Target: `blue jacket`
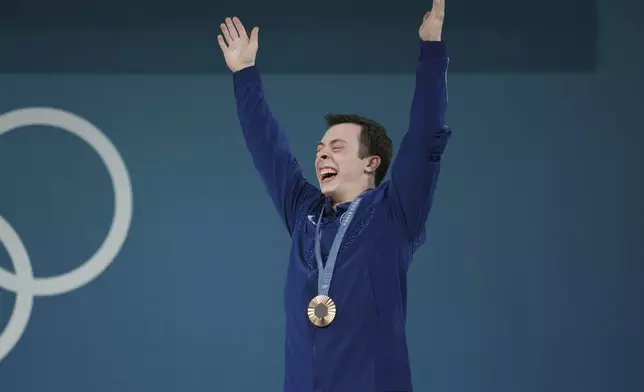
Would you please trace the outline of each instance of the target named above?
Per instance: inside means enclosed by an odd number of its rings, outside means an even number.
[[[329,200],[303,177],[302,169],[290,151],[289,141],[268,107],[258,69],[253,66],[234,73],[234,84],[239,118],[247,148],[275,206],[292,239],[284,300],[286,323],[284,392],[357,392],[412,391],[406,335],[407,272],[415,251],[425,240],[425,226],[438,180],[441,158],[452,131],[444,125],[447,96],[446,76],[448,61],[444,42],[421,42],[409,127],[390,170],[391,179],[366,193],[344,238],[337,260],[329,294],[337,305],[338,312],[332,324],[325,328],[315,327],[307,317],[307,307],[311,299],[317,295],[317,267],[314,252],[314,241],[317,219],[324,204],[330,207]],[[348,202],[334,210],[329,207],[322,221],[322,252],[325,259],[338,228],[339,218],[348,207]]]

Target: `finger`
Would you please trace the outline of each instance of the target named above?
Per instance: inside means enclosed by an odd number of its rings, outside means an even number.
[[[232,39],[234,40],[239,39],[239,35],[236,28],[234,26],[231,18],[226,18],[226,25],[229,31],[229,33]]]
[[[222,23],[220,26],[220,27],[228,45],[231,45],[233,41],[232,40],[231,36],[228,29],[226,25]]]
[[[246,30],[239,18],[235,17],[234,16],[233,21],[234,25],[239,33],[240,37],[245,40],[249,39],[248,38]]]
[[[434,0],[434,1],[432,9],[432,13],[434,13],[438,15],[443,15],[445,10],[445,0]]]
[[[227,52],[228,48],[226,44],[222,35],[218,35],[217,37],[219,45],[221,49],[224,54]]]
[[[431,16],[431,12],[428,12],[424,15],[423,20],[424,21],[425,21]]]
[[[250,41],[255,44],[258,42],[259,26],[258,28],[257,26],[252,29],[250,37]]]

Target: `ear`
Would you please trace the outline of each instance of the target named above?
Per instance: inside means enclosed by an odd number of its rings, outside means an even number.
[[[368,173],[375,173],[376,169],[380,166],[381,161],[380,157],[376,156],[372,156],[367,158],[366,159],[366,165],[364,170]]]

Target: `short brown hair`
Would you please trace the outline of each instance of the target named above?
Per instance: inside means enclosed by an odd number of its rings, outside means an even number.
[[[359,158],[364,158],[370,156],[376,156],[380,157],[381,162],[376,170],[375,177],[375,185],[377,186],[384,180],[391,162],[393,151],[393,144],[386,131],[385,127],[373,120],[354,114],[328,114],[324,116],[328,127],[329,128],[335,125],[349,123],[361,126],[360,140],[361,146],[359,153]]]

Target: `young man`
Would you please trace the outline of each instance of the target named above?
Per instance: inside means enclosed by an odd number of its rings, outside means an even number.
[[[440,168],[440,160],[452,131],[443,124],[447,98],[446,76],[448,60],[441,36],[444,11],[444,0],[435,0],[432,10],[426,14],[419,30],[421,44],[409,129],[402,142],[398,156],[392,166],[391,181],[383,182],[392,155],[392,145],[383,127],[374,121],[354,115],[327,115],[328,129],[319,144],[315,164],[320,189],[307,182],[297,161],[291,154],[288,141],[269,108],[255,61],[258,45],[258,27],[253,28],[249,36],[238,18],[226,19],[218,40],[227,64],[232,71],[239,119],[245,140],[255,165],[292,239],[285,291],[286,333],[284,390],[290,392],[330,391],[341,392],[412,391],[405,327],[406,319],[406,274],[415,250],[425,241],[425,224],[430,210]]]

